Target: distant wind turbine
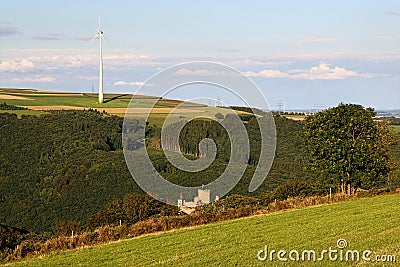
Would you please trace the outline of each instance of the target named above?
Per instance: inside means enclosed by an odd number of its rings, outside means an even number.
[[[100,27],[100,17],[99,19],[99,23],[97,32],[93,38],[92,37],[92,41],[98,36],[100,41],[99,62],[99,90],[98,101],[100,104],[104,102],[103,89],[103,65],[102,48],[103,32]]]

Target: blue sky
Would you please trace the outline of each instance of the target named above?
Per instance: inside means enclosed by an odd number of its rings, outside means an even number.
[[[215,61],[229,65],[243,72],[259,86],[274,110],[280,101],[286,103],[287,109],[311,108],[315,105],[335,106],[340,102],[351,102],[382,109],[400,108],[400,1],[312,1],[96,1],[3,1],[0,19],[0,87],[35,88],[62,91],[90,92],[92,87],[97,88],[98,62],[98,39],[89,44],[90,39],[96,33],[99,15],[105,37],[109,40],[104,45],[104,79],[106,92],[135,92],[142,83],[156,72],[171,65],[195,60]],[[203,93],[216,97],[208,88]],[[186,92],[182,98],[192,97],[191,92]]]

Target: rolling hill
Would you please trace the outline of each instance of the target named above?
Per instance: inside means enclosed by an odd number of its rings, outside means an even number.
[[[400,259],[400,227],[399,223],[400,203],[400,194],[393,194],[339,203],[278,212],[270,214],[227,221],[174,231],[159,233],[87,248],[55,253],[50,255],[29,257],[21,262],[11,264],[8,266],[267,266],[397,266]],[[305,260],[293,261],[287,258],[290,250],[295,250],[301,254],[306,250],[314,250],[316,254],[316,261],[308,261],[307,254]],[[275,251],[272,262],[268,257],[265,261],[258,260],[257,253],[263,259],[265,246],[269,249],[269,253],[273,250],[286,250],[287,262],[279,261]],[[350,261],[346,262],[345,257],[348,250],[352,251],[356,250],[362,253],[366,250],[370,250],[371,254],[367,257],[371,262],[361,259],[357,261],[348,254]],[[318,261],[321,251],[331,249],[338,250],[336,262],[329,259],[326,253],[323,261]],[[378,263],[377,256],[388,261]],[[340,260],[340,251],[343,252],[343,261]],[[292,253],[294,259],[296,254]]]

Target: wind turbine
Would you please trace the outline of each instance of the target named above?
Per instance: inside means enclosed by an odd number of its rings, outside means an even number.
[[[100,27],[100,17],[99,19],[99,23],[97,32],[93,38],[92,37],[92,42],[98,35],[99,37],[100,42],[99,61],[99,88],[98,101],[100,104],[104,102],[103,89],[103,65],[102,48],[103,32]]]

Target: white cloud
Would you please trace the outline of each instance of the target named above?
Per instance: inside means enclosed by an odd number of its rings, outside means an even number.
[[[33,37],[33,39],[40,40],[60,40],[62,36],[62,35],[55,33],[45,33],[47,34],[43,34]]]
[[[0,72],[16,72],[25,73],[30,71],[34,69],[35,68],[35,64],[31,61],[27,59],[23,59],[21,60],[14,60],[4,61],[0,62]]]
[[[76,78],[85,80],[89,80],[89,81],[93,80],[97,80],[98,78],[98,76],[76,76]]]
[[[364,62],[367,67],[371,64],[386,62],[392,64],[400,60],[400,54],[370,55],[361,56],[342,52],[338,52],[327,55],[308,54],[280,55],[276,54],[260,57],[244,58],[218,58],[218,56],[205,58],[210,61],[219,61],[243,71],[245,75],[252,77],[315,80],[339,80],[354,77],[373,78],[386,76],[393,77],[389,74],[380,74],[364,72],[358,72],[344,68],[340,64],[346,65],[347,60],[358,60]],[[2,49],[3,55],[0,62],[0,72],[9,72],[11,80],[13,75],[18,78],[18,73],[28,73],[33,70],[42,75],[53,75],[61,72],[65,74],[71,71],[77,79],[93,81],[97,80],[97,75],[92,75],[98,72],[98,52],[97,48],[63,49]],[[189,58],[180,56],[160,57],[128,50],[106,49],[104,56],[104,67],[106,73],[113,73],[114,70],[123,71],[134,68],[138,71],[143,69],[153,71],[187,60],[199,60],[199,56]],[[178,75],[217,76],[227,76],[238,75],[235,72],[200,69],[183,68],[174,73]],[[134,86],[141,86],[135,82],[119,81],[117,77],[110,77],[110,81],[116,81],[117,85]],[[325,63],[309,66],[318,60],[342,62],[332,66]]]
[[[358,75],[356,72],[348,70],[342,67],[338,67],[336,66],[332,69],[328,64],[324,63],[319,64],[321,65],[315,67],[311,67],[308,71],[302,73],[294,74],[293,78],[314,80],[318,79],[325,80],[339,80],[344,79],[349,77],[353,77]]]
[[[245,75],[249,77],[255,77],[272,78],[288,78],[290,75],[286,73],[284,73],[278,70],[261,70],[263,71],[255,72],[249,71],[242,73]]]
[[[6,49],[2,50],[3,54],[8,56],[2,58],[2,61],[14,63],[15,58],[23,58],[33,63],[35,67],[35,70],[64,70],[67,68],[80,68],[84,67],[93,68],[98,68],[99,61],[97,45],[96,48],[78,49]],[[108,49],[103,52],[103,63],[106,70],[124,69],[133,67],[144,66],[165,66],[170,65],[168,59],[155,57],[145,54],[135,53],[129,50],[116,50]]]
[[[311,80],[341,80],[346,78],[359,76],[361,77],[370,78],[374,75],[367,73],[360,74],[354,71],[346,70],[345,68],[336,66],[333,69],[330,65],[325,63],[322,63],[317,66],[312,67],[308,70],[296,69],[290,70],[287,72],[282,72],[278,70],[262,70],[258,72],[244,72],[244,74],[250,77],[276,78],[300,79]]]
[[[206,76],[234,76],[239,75],[235,72],[221,72],[203,69],[195,70],[190,70],[186,68],[182,68],[175,72],[175,75],[187,75]]]
[[[41,75],[37,75],[35,76],[20,78],[15,78],[14,81],[19,82],[36,82],[40,83],[47,82],[53,82],[57,79],[56,78],[52,76]]]
[[[151,84],[147,84],[144,82],[136,81],[132,82],[128,82],[120,80],[121,81],[117,81],[113,83],[113,85],[118,86],[151,86]]]
[[[360,76],[358,77],[371,78],[377,76],[369,73],[358,73],[338,66],[332,67],[328,64],[322,63],[317,66],[314,66],[309,69],[294,69],[284,72],[280,70],[274,69],[265,69],[257,72],[249,71],[243,72],[243,74],[249,77],[257,77],[273,79],[274,78],[296,79],[313,80],[341,80],[346,78]],[[183,68],[174,73],[177,75],[187,75],[210,76],[227,76],[238,75],[234,72],[219,72],[207,70],[191,70]]]
[[[300,44],[315,43],[319,43],[334,42],[338,40],[335,38],[330,37],[312,36],[299,36],[297,42]]]

